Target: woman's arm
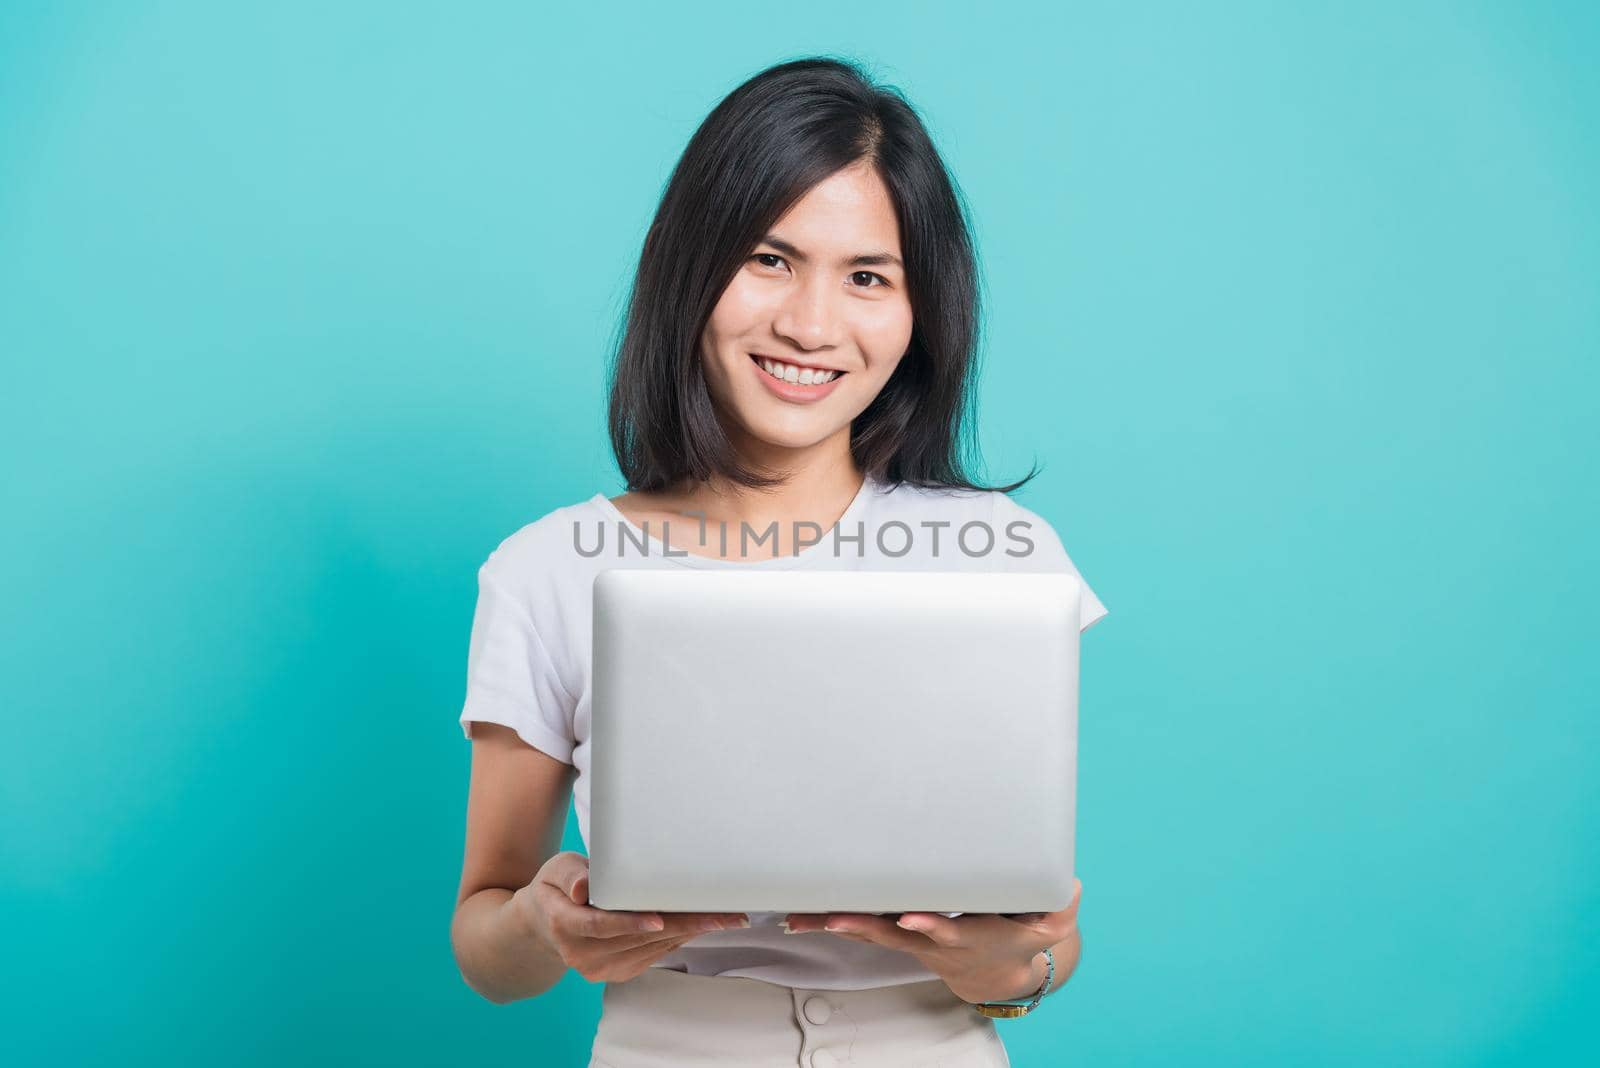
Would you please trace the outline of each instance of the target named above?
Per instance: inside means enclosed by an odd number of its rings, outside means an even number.
[[[459,971],[469,987],[497,1005],[540,995],[557,983],[568,968],[564,961],[537,937],[525,918],[532,910],[511,907],[514,896],[527,890],[545,862],[559,851],[576,769],[523,742],[509,727],[481,721],[474,723],[465,851],[461,881],[451,929],[452,946]]]

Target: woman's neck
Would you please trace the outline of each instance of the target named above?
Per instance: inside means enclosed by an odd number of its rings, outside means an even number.
[[[862,489],[865,476],[852,460],[830,467],[814,466],[788,471],[786,483],[761,490],[719,480],[654,493],[627,493],[612,502],[634,524],[660,537],[664,521],[670,521],[670,549],[729,559],[756,559],[792,555],[796,550],[814,543],[839,519]]]
[[[762,531],[775,522],[786,536],[796,523],[816,523],[825,531],[839,518],[862,488],[864,473],[852,462],[825,467],[816,466],[788,472],[785,484],[762,489],[747,487],[721,479],[699,484],[682,496],[683,510],[703,512],[707,524],[726,523],[732,535],[742,522],[754,531]]]

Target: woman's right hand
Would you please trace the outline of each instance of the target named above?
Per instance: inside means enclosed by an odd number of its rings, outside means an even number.
[[[533,935],[569,966],[591,982],[622,982],[636,977],[656,961],[706,931],[749,925],[744,913],[676,913],[613,911],[588,905],[588,857],[576,852],[562,851],[544,863],[531,883],[514,893],[511,903]]]

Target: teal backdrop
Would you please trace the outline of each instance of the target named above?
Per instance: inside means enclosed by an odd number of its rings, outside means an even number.
[[[477,567],[501,538],[555,507],[621,488],[603,429],[605,353],[656,198],[692,130],[721,96],[767,64],[816,52],[858,58],[920,106],[975,212],[988,304],[979,429],[988,478],[1044,470],[1018,497],[1050,520],[1112,614],[1085,637],[1079,811],[1084,961],[1068,986],[1027,1019],[999,1023],[1015,1065],[1535,1065],[1595,1063],[1600,1054],[1600,660],[1595,651],[1600,242],[1596,7],[1584,3],[842,5],[13,3],[0,7],[0,562],[5,743],[0,744],[0,908],[6,932],[0,1060],[10,1064],[585,1064],[601,989],[571,974],[547,996],[495,1007],[463,984],[449,949],[471,751],[458,726]]]

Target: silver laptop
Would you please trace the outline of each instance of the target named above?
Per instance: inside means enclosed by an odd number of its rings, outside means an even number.
[[[1020,913],[1064,909],[1073,890],[1080,582],[1068,573],[611,569],[594,579],[590,902],[605,909],[683,911]]]

